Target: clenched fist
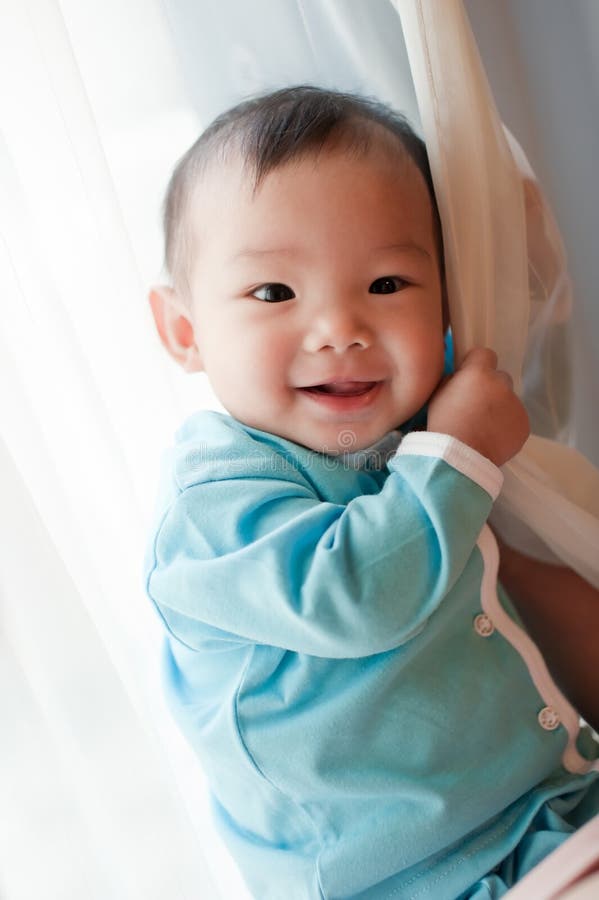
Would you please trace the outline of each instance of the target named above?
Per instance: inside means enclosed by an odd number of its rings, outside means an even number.
[[[530,434],[530,425],[527,413],[522,403],[513,391],[511,378],[508,374],[497,369],[497,355],[490,348],[475,348],[468,353],[461,365],[452,376],[442,382],[430,399],[428,410],[428,430],[451,435],[478,451],[499,467],[518,453]]]

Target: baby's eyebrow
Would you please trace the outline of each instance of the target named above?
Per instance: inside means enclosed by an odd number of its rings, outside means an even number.
[[[256,248],[244,248],[237,253],[231,258],[231,263],[241,259],[261,257],[268,255],[298,255],[301,253],[300,248],[286,247],[264,249]]]
[[[392,251],[420,253],[428,258],[432,258],[430,252],[420,245],[413,242],[410,241],[402,243],[394,243],[373,248],[373,252],[381,252]]]
[[[301,249],[293,247],[279,247],[275,248],[244,248],[237,253],[231,258],[231,263],[243,259],[261,258],[270,255],[281,255],[296,256],[301,255]],[[408,252],[421,254],[430,259],[431,255],[428,251],[418,244],[409,241],[401,243],[393,243],[373,248],[373,252],[377,253],[393,251],[398,252]]]

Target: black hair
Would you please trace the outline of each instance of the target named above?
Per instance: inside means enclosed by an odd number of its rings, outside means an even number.
[[[190,196],[207,166],[215,160],[226,161],[231,153],[239,155],[253,182],[254,192],[271,171],[302,156],[315,155],[341,141],[345,149],[358,155],[366,153],[372,145],[381,139],[373,125],[380,126],[397,141],[398,146],[414,163],[424,178],[432,204],[435,236],[441,270],[443,263],[441,227],[425,143],[415,132],[404,116],[387,105],[369,97],[306,85],[298,85],[260,95],[244,101],[218,116],[206,129],[178,162],[170,179],[165,198],[163,216],[166,267],[176,282],[184,275],[189,259],[187,230],[185,223]]]

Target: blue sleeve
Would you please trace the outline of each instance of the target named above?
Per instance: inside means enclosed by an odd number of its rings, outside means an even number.
[[[311,655],[338,658],[367,656],[394,648],[418,633],[462,572],[501,485],[502,475],[491,462],[448,436],[416,433],[407,436],[389,465],[390,473],[379,493],[355,497],[347,505],[321,501],[307,482],[285,477],[285,467],[275,474],[257,469],[250,477],[231,477],[231,456],[211,460],[209,479],[185,487],[171,503],[157,532],[146,587],[171,633],[194,649],[217,629],[235,640],[268,644]]]

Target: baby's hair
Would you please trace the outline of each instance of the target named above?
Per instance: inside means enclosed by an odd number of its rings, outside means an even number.
[[[431,199],[436,243],[441,269],[443,265],[441,228],[425,143],[414,131],[404,116],[382,102],[355,94],[330,90],[308,85],[299,85],[267,93],[242,102],[218,116],[207,128],[177,163],[169,182],[164,201],[163,220],[165,243],[165,266],[181,296],[189,295],[188,270],[192,250],[188,219],[189,208],[195,189],[208,166],[214,162],[224,164],[234,156],[239,156],[256,192],[265,177],[273,170],[291,161],[339,146],[357,156],[365,155],[374,144],[382,144],[384,139],[373,126],[380,126],[395,139],[401,151],[409,156],[423,176]]]

